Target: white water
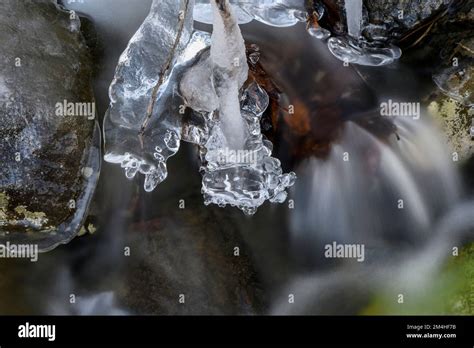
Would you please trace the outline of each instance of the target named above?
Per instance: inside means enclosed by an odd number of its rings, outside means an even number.
[[[472,240],[474,231],[474,201],[463,202],[460,191],[461,186],[457,171],[446,148],[443,138],[435,128],[426,122],[404,119],[395,121],[401,140],[392,139],[388,142],[382,142],[356,124],[347,123],[340,139],[326,160],[314,159],[302,166],[295,189],[295,200],[298,204],[291,218],[292,241],[297,247],[298,255],[304,252],[320,256],[324,244],[334,241],[341,243],[360,243],[365,245],[365,262],[359,263],[345,260],[344,264],[326,271],[308,273],[296,276],[276,296],[271,313],[280,315],[299,314],[355,314],[376,294],[392,294],[394,299],[400,293],[421,296],[427,295],[440,269],[451,256],[453,246],[461,247],[467,240]],[[293,293],[298,300],[294,304],[288,305],[287,293]],[[404,201],[404,209],[398,210],[397,201],[401,197]],[[343,154],[349,152],[349,161],[343,162]],[[398,248],[394,242],[404,241]]]
[[[441,211],[447,211],[459,198],[459,182],[456,171],[450,157],[442,143],[442,138],[433,127],[421,121],[405,120],[396,121],[400,141],[393,136],[389,143],[384,143],[356,124],[348,122],[338,143],[334,144],[328,159],[312,159],[303,164],[297,172],[299,178],[294,191],[295,199],[299,204],[291,215],[292,239],[295,245],[303,247],[310,245],[317,248],[320,244],[332,241],[364,243],[369,246],[382,244],[389,239],[416,241],[429,239],[432,228],[431,223]],[[344,155],[349,155],[349,160],[344,162]]]
[[[280,315],[304,314],[319,315],[335,314],[339,315],[356,314],[360,312],[360,303],[367,303],[376,294],[390,294],[394,299],[400,292],[409,297],[423,297],[430,294],[432,284],[441,268],[452,256],[452,246],[461,247],[466,240],[472,240],[474,236],[474,201],[459,203],[448,210],[437,223],[433,224],[431,240],[423,247],[417,248],[416,252],[403,250],[395,257],[386,256],[381,262],[355,265],[333,269],[327,272],[317,273],[295,277],[277,296],[270,313]],[[293,293],[298,299],[294,304],[288,304],[287,293]]]

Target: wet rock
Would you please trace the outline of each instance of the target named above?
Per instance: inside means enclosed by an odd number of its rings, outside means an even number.
[[[463,106],[462,103],[456,101],[450,98],[441,95],[430,103],[428,107],[428,111],[433,118],[440,123],[446,136],[447,142],[457,161],[465,161],[474,155],[474,132],[472,132],[474,113],[474,109]]]
[[[474,50],[474,40],[472,36],[472,24],[474,20],[474,11],[469,1],[457,1],[452,4],[443,14],[435,17],[424,26],[400,39],[400,43],[405,49],[405,61],[416,66],[420,71],[430,75],[441,92],[466,106],[474,107],[474,97],[472,93],[474,86],[473,80]]]
[[[471,1],[454,1],[441,16],[436,16],[428,24],[410,35],[404,36],[400,41],[401,46],[404,47],[404,62],[409,64],[416,68],[418,73],[425,76],[427,80],[431,80],[432,87],[425,99],[430,103],[429,108],[430,114],[442,124],[449,145],[452,151],[458,155],[460,161],[467,159],[473,154],[474,138],[473,120],[474,114],[474,101],[473,92],[474,40],[472,36],[472,23],[474,19],[474,12]]]
[[[77,16],[62,9],[55,2],[46,0],[34,1],[21,1],[8,0],[0,2],[0,41],[2,48],[0,55],[0,116],[2,123],[0,130],[0,155],[4,165],[0,169],[0,242],[37,243],[42,250],[48,250],[73,238],[81,227],[98,178],[100,166],[100,133],[94,118],[94,98],[90,80],[91,74],[90,57],[80,29],[80,21]]]
[[[266,307],[258,274],[254,267],[254,261],[249,249],[239,234],[237,226],[226,216],[224,211],[216,207],[208,207],[204,209],[179,209],[170,206],[154,219],[130,225],[134,236],[127,242],[132,255],[127,258],[125,276],[128,280],[119,294],[120,303],[133,312],[139,314],[189,314],[193,315],[214,314],[250,314],[263,313]],[[196,196],[184,198],[186,202],[200,202],[200,197]],[[235,247],[239,248],[239,256],[235,256]],[[180,294],[184,295],[184,303],[180,303]]]

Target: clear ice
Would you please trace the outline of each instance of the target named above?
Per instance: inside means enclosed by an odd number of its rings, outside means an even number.
[[[162,1],[154,0],[149,15],[132,39],[120,59],[110,91],[111,105],[104,121],[106,144],[105,161],[119,164],[124,168],[126,176],[131,179],[139,172],[145,175],[144,189],[150,192],[167,177],[166,160],[178,151],[181,140],[198,145],[201,159],[202,189],[205,204],[229,205],[238,207],[247,214],[252,214],[267,200],[274,202],[283,202],[287,197],[286,189],[294,184],[296,177],[294,173],[283,174],[279,160],[271,156],[273,144],[260,133],[260,118],[268,106],[270,97],[256,82],[248,82],[246,88],[242,88],[248,77],[248,69],[245,44],[229,1],[214,0],[211,8],[214,16],[212,36],[205,32],[192,30],[193,1]]]
[[[335,57],[345,62],[362,65],[377,66],[390,64],[401,56],[401,51],[398,47],[383,42],[382,36],[377,40],[367,41],[360,35],[362,30],[371,31],[373,26],[363,26],[363,0],[345,0],[344,5],[348,31],[347,37],[331,37],[331,32],[317,24],[308,26],[308,33],[314,37],[321,40],[329,39],[327,43],[330,51]],[[229,0],[240,25],[256,20],[268,25],[279,27],[292,26],[299,22],[307,22],[308,15],[304,0]],[[196,0],[194,15],[194,20],[212,25],[213,15],[210,0]],[[316,2],[318,21],[325,13],[324,6]]]
[[[396,46],[379,42],[367,42],[363,40],[356,40],[350,37],[331,37],[328,41],[328,47],[331,53],[337,58],[344,62],[361,65],[374,66],[380,66],[390,64],[401,57],[401,50]]]
[[[246,54],[245,44],[238,25],[232,12],[232,7],[219,6],[213,1],[214,22],[211,40],[210,59],[212,68],[214,88],[219,101],[218,111],[221,122],[221,127],[227,141],[228,146],[236,150],[242,149],[244,145],[245,130],[244,123],[240,110],[239,99],[239,90],[248,78],[248,68]],[[225,0],[221,2],[225,5]]]
[[[203,180],[202,191],[206,205],[211,204],[236,206],[248,214],[252,214],[267,200],[274,202],[283,202],[287,195],[285,189],[293,185],[296,177],[294,173],[283,174],[279,160],[271,157],[272,145],[260,132],[260,117],[269,105],[269,96],[257,83],[253,82],[239,94],[239,91],[248,77],[244,42],[228,1],[221,1],[218,7],[213,4],[214,14],[214,24],[210,51],[202,53],[200,58],[193,67],[188,70],[181,81],[180,90],[188,106],[195,111],[196,116],[207,121],[207,132],[204,139],[200,138]],[[236,129],[240,131],[240,139],[235,139]]]
[[[306,17],[305,0],[230,0],[230,2],[239,24],[244,24],[256,20],[265,24],[273,26],[282,27],[292,26],[301,21],[306,21]],[[194,18],[197,21],[208,24],[213,24],[213,14],[209,0],[197,0],[195,5]]]
[[[474,107],[473,94],[472,88],[468,87],[472,84],[471,78],[474,74],[474,67],[467,62],[461,61],[458,65],[442,69],[433,75],[433,79],[437,86],[444,94],[457,101],[469,107]]]
[[[167,177],[166,160],[179,150],[181,122],[179,116],[180,97],[176,94],[174,81],[185,67],[188,58],[192,58],[192,54],[184,52],[192,33],[192,13],[194,0],[166,1],[154,0],[149,14],[141,26],[132,38],[120,58],[114,79],[109,92],[111,103],[104,122],[106,151],[104,158],[108,162],[120,164],[125,171],[126,176],[131,179],[139,172],[145,175],[144,189],[149,192]]]
[[[362,0],[345,0],[344,4],[346,13],[347,21],[348,34],[352,37],[358,39],[360,35],[362,19]]]
[[[368,41],[361,37],[361,32],[363,24],[363,4],[362,0],[344,0],[348,35],[347,37],[333,37],[328,40],[328,48],[333,55],[344,62],[356,64],[360,65],[377,66],[387,65],[392,63],[401,56],[401,50],[397,47],[393,45],[384,43],[381,41]]]

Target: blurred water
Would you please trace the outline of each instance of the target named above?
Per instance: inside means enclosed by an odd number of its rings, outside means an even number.
[[[353,122],[346,123],[340,139],[332,148],[328,158],[324,159],[310,159],[301,165],[297,172],[299,179],[295,188],[295,200],[300,203],[291,215],[291,229],[296,248],[321,257],[322,246],[335,240],[341,243],[361,243],[373,248],[385,245],[424,243],[430,240],[434,221],[444,212],[460,201],[460,183],[456,169],[442,141],[442,136],[427,121],[415,120],[396,120],[400,141],[393,135],[388,143],[383,142]]]

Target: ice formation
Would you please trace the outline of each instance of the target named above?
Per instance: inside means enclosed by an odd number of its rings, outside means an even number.
[[[370,26],[363,29],[363,4],[361,0],[344,0],[344,7],[346,16],[348,37],[331,37],[331,32],[316,23],[325,13],[325,7],[318,1],[313,2],[314,13],[308,13],[307,5],[304,0],[231,0],[232,7],[237,14],[239,23],[247,23],[256,20],[268,25],[280,27],[292,26],[299,22],[305,22],[313,16],[319,17],[308,27],[308,33],[318,39],[325,40],[329,38],[327,42],[330,52],[336,57],[344,62],[362,65],[369,65],[376,66],[389,64],[400,57],[401,53],[400,49],[390,44],[383,43],[376,40],[369,42],[360,36],[361,30],[370,30]],[[197,0],[195,7],[194,17],[195,21],[211,24],[213,19],[211,6],[209,0]]]
[[[280,27],[292,26],[301,21],[306,21],[306,17],[305,0],[230,0],[234,12],[239,24],[244,24],[256,20],[268,25]],[[195,5],[194,18],[197,21],[209,24],[213,24],[213,13],[209,0],[197,0]]]
[[[348,34],[352,37],[358,39],[360,34],[361,29],[362,17],[362,0],[347,0],[344,2],[347,19]]]
[[[350,38],[340,37],[331,37],[328,41],[328,47],[331,53],[340,60],[348,63],[352,63],[360,65],[379,66],[390,64],[401,57],[401,50],[397,47],[393,45],[375,42],[366,42],[362,40],[358,41],[349,37]]]
[[[236,150],[242,149],[244,145],[245,128],[240,110],[239,99],[239,90],[248,78],[248,65],[247,65],[245,44],[239,28],[230,8],[225,8],[225,2],[221,2],[224,6],[213,3],[214,21],[211,40],[210,59],[212,63],[213,79],[216,94],[219,100],[219,115],[222,129],[229,146]]]
[[[128,178],[132,178],[139,172],[145,175],[144,189],[151,192],[167,175],[166,160],[178,151],[181,140],[196,144],[200,149],[203,179],[202,191],[206,204],[231,205],[239,208],[248,214],[253,214],[265,201],[282,202],[287,198],[286,188],[292,186],[296,177],[294,173],[283,174],[279,160],[271,157],[272,145],[260,132],[260,118],[270,102],[268,95],[257,83],[251,82],[242,88],[248,77],[248,67],[244,41],[228,0],[213,0],[213,35],[198,31],[192,32],[193,1],[162,1],[154,0],[149,16],[131,40],[121,58],[110,90],[111,104],[105,121],[106,147],[105,161],[121,164]]]
[[[446,95],[455,100],[469,107],[474,107],[472,86],[471,76],[474,76],[474,68],[469,61],[460,61],[457,66],[454,66],[442,69],[433,75],[433,80],[441,91]]]
[[[132,178],[139,172],[145,175],[144,189],[149,192],[167,177],[166,160],[177,152],[179,147],[181,122],[179,116],[180,99],[176,92],[173,82],[181,72],[192,54],[184,52],[192,32],[192,9],[194,4],[193,0],[167,1],[154,0],[149,15],[130,41],[126,49],[120,58],[116,73],[109,92],[111,103],[104,122],[106,150],[104,159],[109,162],[120,164],[125,171],[127,178]]]
[[[363,10],[363,5],[362,0],[344,0],[348,34],[348,37],[333,37],[328,40],[328,48],[333,55],[344,62],[357,64],[361,65],[378,66],[390,64],[401,56],[401,51],[398,47],[380,42],[374,41],[369,42],[361,37],[361,30],[363,18],[362,14]]]

